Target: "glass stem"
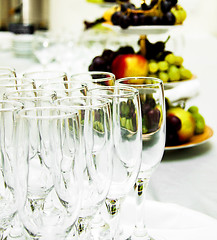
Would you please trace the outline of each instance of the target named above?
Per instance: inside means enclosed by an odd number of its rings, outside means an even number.
[[[89,229],[90,218],[88,217],[79,217],[77,220],[76,224],[78,239],[91,239],[91,235]]]
[[[121,233],[120,224],[119,225],[120,219],[120,213],[121,199],[116,199],[114,200],[110,199],[106,199],[106,205],[109,216],[110,239],[113,240],[118,240]]]
[[[134,235],[135,237],[131,239],[143,238],[142,239],[146,240],[146,236],[147,238],[148,236],[145,223],[146,214],[144,214],[145,208],[146,196],[147,188],[150,178],[138,178],[136,183],[134,187],[134,192],[136,199],[136,223],[134,231]],[[148,237],[147,239],[149,239]]]

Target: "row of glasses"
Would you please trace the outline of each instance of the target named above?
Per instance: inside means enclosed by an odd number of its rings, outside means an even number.
[[[32,94],[30,90],[23,90],[11,91],[9,92],[4,94],[4,96],[8,99],[12,99],[20,101],[24,103],[25,105],[26,106],[31,107],[35,106],[35,107],[40,105],[40,106],[45,104],[45,100],[50,100],[48,99],[42,94],[45,94],[47,91],[47,94],[48,96],[48,90],[44,91],[33,88]],[[36,207],[43,208],[44,210],[44,206],[45,204],[43,200],[42,201],[37,199],[36,205],[35,202],[31,201],[31,209],[35,209]],[[36,234],[32,234],[37,231],[32,227],[30,223],[32,221],[26,221],[24,225],[24,226],[27,225],[26,229],[34,236],[36,236],[39,234],[35,233]],[[35,165],[34,167],[33,165],[32,172],[36,170],[37,169]],[[36,182],[37,176],[35,180],[34,178],[31,182],[37,184]],[[38,155],[38,152],[34,154],[31,154],[35,156]],[[33,137],[29,138],[32,139],[36,135],[34,134],[33,133]],[[34,126],[32,126],[31,129],[34,129]],[[35,79],[33,79],[34,81],[34,83],[36,83]],[[111,173],[111,169],[110,171],[105,171]],[[31,174],[29,175],[33,176],[35,175]],[[43,202],[39,204],[38,203],[38,202]],[[67,88],[67,94],[68,92],[69,88],[68,90]],[[41,101],[43,96],[43,101]],[[38,219],[39,217],[37,216],[36,218]],[[29,229],[30,227],[31,231],[27,229]],[[85,166],[84,169],[87,169]],[[59,98],[60,98],[59,94],[58,97]],[[21,214],[22,216],[25,214]],[[108,162],[109,164],[109,161],[105,161]],[[101,164],[102,166],[104,165],[102,164]],[[54,93],[53,96],[54,98]],[[105,148],[108,149],[110,148]],[[102,185],[101,188],[102,190]],[[103,188],[105,187],[104,185]],[[97,197],[95,200],[96,201]]]
[[[115,84],[115,78],[113,74],[96,72],[77,74],[69,79],[63,74],[49,77],[48,72],[41,73],[41,78],[37,79],[37,75],[30,77],[33,82],[33,98],[37,96],[38,98],[36,106],[46,105],[47,97],[52,99],[48,103],[52,106],[55,104],[72,108],[78,113],[81,126],[81,136],[87,136],[84,123],[84,119],[88,111],[87,102],[86,95],[91,95],[87,98],[99,97],[105,99],[109,102],[111,110],[110,118],[112,118],[112,124],[110,128],[110,136],[109,140],[112,141],[112,150],[108,152],[108,158],[111,157],[113,165],[112,169],[111,186],[105,184],[105,191],[100,191],[102,198],[96,197],[94,201],[93,192],[98,190],[98,196],[100,187],[102,182],[107,180],[100,176],[97,171],[105,171],[106,165],[102,164],[104,159],[99,155],[94,154],[94,147],[89,142],[89,137],[81,138],[81,145],[86,146],[89,144],[93,147],[90,156],[91,161],[84,161],[87,166],[83,168],[82,179],[86,179],[83,189],[86,194],[81,203],[81,210],[78,215],[76,225],[79,238],[83,239],[91,237],[83,229],[87,229],[88,224],[104,201],[110,220],[111,231],[108,238],[115,239],[121,239],[121,231],[118,222],[120,209],[119,208],[120,203],[133,187],[138,190],[136,195],[141,196],[141,190],[143,186],[141,182],[142,177],[137,177],[139,170],[141,174],[140,164],[142,159],[142,166],[148,161],[148,156],[146,159],[144,152],[147,152],[149,139],[148,137],[145,144],[141,145],[141,134],[145,126],[144,121],[145,117],[142,109],[144,108],[142,102],[142,95],[140,90],[135,90],[135,86],[131,85],[125,86],[108,87]],[[105,153],[109,148],[107,144],[103,145],[106,141],[101,141],[104,123],[101,111],[94,110],[92,120],[92,128],[97,134],[92,134],[94,141],[90,141],[96,144],[95,147],[100,149]],[[40,209],[36,211],[35,219],[40,219],[39,215],[57,210],[58,194],[56,199],[49,191],[48,195],[52,197],[52,201],[48,201],[48,196],[42,205],[39,200],[31,202],[34,205],[30,205],[31,210]],[[158,130],[163,129],[164,123],[163,86],[158,92],[163,96],[156,99],[161,108],[160,115],[161,120],[158,125]],[[140,77],[139,81],[144,89],[146,85],[152,86],[154,82],[145,82]],[[17,97],[15,93],[8,93],[5,97],[13,99]],[[28,91],[22,90],[18,95],[26,95]],[[80,153],[78,158],[84,158],[85,153]],[[164,141],[163,134],[160,134],[161,143]],[[41,162],[41,154],[36,153],[36,154]],[[150,93],[146,95],[153,98],[154,94]],[[41,134],[37,133],[38,137],[41,143]],[[160,160],[160,153],[156,158],[159,163]],[[54,185],[50,192],[56,192]],[[47,236],[44,234],[37,234],[33,236]],[[152,90],[157,87],[157,79]],[[146,174],[150,170],[150,167],[146,167]],[[91,171],[91,162],[94,162]],[[153,151],[149,156],[155,155]],[[92,196],[88,195],[92,190]],[[98,167],[97,163],[101,166],[105,168]],[[158,132],[156,129],[151,132]],[[152,145],[156,145],[154,140]],[[98,183],[93,182],[98,179]],[[126,78],[123,83],[126,84]],[[110,170],[105,173],[111,173]],[[50,230],[51,233],[56,231]],[[119,84],[122,84],[120,79]],[[98,205],[96,203],[98,198]],[[53,229],[48,227],[47,229]]]
[[[97,169],[87,167],[87,162],[91,165],[93,146],[100,155],[101,148],[97,147],[98,143],[98,130],[96,133],[96,122],[93,117],[93,113],[97,115],[99,111],[104,115],[103,122],[97,120],[98,124],[104,124],[105,131],[99,135],[104,139],[105,149],[109,152],[109,129],[110,121],[109,106],[107,102],[99,98],[95,100],[85,97],[86,102],[83,108],[84,111],[80,112],[76,126],[80,126],[82,124],[85,129],[78,145],[75,146],[71,140],[71,135],[78,133],[82,129],[74,129],[72,120],[65,122],[60,116],[52,115],[50,111],[57,111],[51,103],[49,108],[44,106],[44,99],[38,98],[33,97],[35,102],[43,102],[34,107],[25,107],[18,115],[18,132],[16,142],[18,161],[16,172],[22,172],[21,176],[26,176],[24,179],[17,173],[17,197],[19,200],[19,212],[25,228],[28,232],[32,239],[54,239],[65,239],[64,231],[62,226],[67,226],[66,232],[70,231],[71,228],[74,223],[69,215],[70,210],[77,217],[75,209],[75,205],[82,202],[80,198],[78,200],[79,190],[85,189],[90,196],[89,197],[94,203],[98,201],[98,197],[93,198],[95,192],[98,192],[98,196],[102,194],[106,196],[105,182],[110,183],[103,178],[101,173],[97,179],[98,168],[103,166],[106,170],[105,173],[111,174],[111,162],[108,157],[105,161],[110,170],[101,162]],[[47,205],[46,197],[54,187],[58,198],[56,198],[53,206]],[[80,178],[77,186],[76,182],[74,168],[78,162],[81,173],[77,174]],[[57,118],[59,122],[59,129],[64,130],[64,136],[55,135]],[[20,100],[29,106],[30,98],[21,97]],[[63,109],[72,110],[72,105],[65,107],[58,108],[58,112]],[[5,97],[13,97],[15,100],[15,93],[5,93]],[[83,185],[83,172],[86,172],[87,178],[87,182]],[[82,143],[85,139],[89,140],[86,148]],[[59,203],[63,206],[66,213],[63,214]],[[56,144],[51,150],[52,140]],[[57,161],[56,166],[54,161],[56,156]],[[64,221],[66,215],[69,221]],[[39,91],[33,89],[34,94]],[[79,156],[75,156],[75,149]],[[23,154],[26,159],[23,163]],[[21,171],[26,168],[26,172]],[[95,186],[98,181],[98,187]],[[91,121],[94,125],[94,129],[92,125]],[[87,183],[90,185],[88,189]],[[20,176],[22,181],[19,181]],[[103,196],[100,200],[103,201]],[[67,132],[65,132],[67,126]]]

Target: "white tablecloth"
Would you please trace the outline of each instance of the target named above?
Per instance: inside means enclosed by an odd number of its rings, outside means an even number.
[[[181,206],[177,204],[165,203],[154,201],[147,201],[146,213],[147,215],[147,226],[149,234],[156,240],[201,240],[208,239],[212,240],[217,239],[217,220],[201,213]],[[127,210],[123,216],[122,216],[126,224],[129,224],[124,227],[129,231],[135,221],[135,212],[133,206],[129,200],[123,207],[127,206]]]

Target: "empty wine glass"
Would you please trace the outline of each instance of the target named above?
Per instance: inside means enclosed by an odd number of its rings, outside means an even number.
[[[113,173],[111,185],[106,201],[106,205],[109,217],[110,233],[110,239],[119,239],[123,236],[119,225],[120,211],[121,203],[133,187],[137,178],[141,163],[142,145],[142,125],[140,105],[139,94],[136,89],[124,86],[109,86],[105,87],[100,87],[88,90],[88,94],[95,96],[100,96],[109,100],[112,108],[112,122],[113,144],[112,156],[113,160]]]
[[[82,164],[83,180],[84,181],[83,188],[83,194],[79,216],[77,223],[77,227],[79,239],[91,239],[91,233],[89,230],[89,223],[95,215],[104,202],[109,190],[112,176],[112,163],[111,152],[112,144],[111,124],[110,103],[105,99],[98,97],[85,96],[81,97],[78,96],[74,97],[68,97],[57,100],[57,104],[64,106],[69,106],[79,111],[82,128],[82,135],[81,142],[82,150],[80,160]]]
[[[0,103],[0,149],[1,153],[0,172],[0,239],[6,239],[3,236],[5,230],[8,229],[14,218],[16,214],[17,210],[16,198],[14,195],[14,187],[15,183],[14,178],[16,172],[14,168],[15,158],[14,146],[15,136],[15,115],[18,110],[22,108],[22,104],[20,104],[14,101],[7,101],[1,100]]]
[[[68,108],[49,106],[44,107],[25,108],[17,113],[17,126],[16,143],[15,147],[17,156],[16,161],[16,196],[18,200],[18,212],[25,228],[32,239],[64,239],[72,228],[77,218],[80,207],[82,185],[81,170],[79,157],[80,153],[80,125],[78,113]],[[52,206],[44,201],[54,186],[57,197]],[[37,204],[43,201],[43,206]]]
[[[54,59],[56,54],[55,41],[54,37],[48,32],[36,32],[34,35],[32,46],[33,53],[36,58],[42,65],[44,69],[46,68],[48,64],[52,62]]]
[[[0,67],[0,78],[15,77],[16,77],[16,72],[14,68],[6,67]]]
[[[38,88],[43,84],[56,81],[63,82],[68,80],[67,78],[67,74],[65,72],[59,71],[53,71],[49,70],[49,71],[44,70],[44,71],[26,72],[23,75],[24,78],[32,79],[34,81],[36,88]]]
[[[145,217],[144,213],[145,201],[145,196],[149,181],[152,174],[161,161],[163,155],[165,144],[166,127],[165,108],[165,101],[163,84],[161,80],[156,78],[146,77],[131,77],[127,78],[118,79],[116,83],[119,86],[130,86],[138,89],[140,97],[142,118],[142,161],[140,171],[138,176],[137,181],[132,191],[137,203],[136,209],[137,217],[137,221],[133,232],[130,239],[139,239],[148,240],[152,239],[148,234],[145,225]]]
[[[88,72],[78,73],[71,76],[70,79],[70,83],[71,81],[74,85],[75,86],[80,86],[84,84],[86,84],[88,89],[90,89],[97,86],[113,86],[115,82],[115,76],[113,73],[97,71],[90,71]]]

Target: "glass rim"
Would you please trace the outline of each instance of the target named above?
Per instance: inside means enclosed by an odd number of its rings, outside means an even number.
[[[2,69],[3,70],[8,70],[15,73],[16,72],[15,68],[7,66],[0,66],[0,73]]]
[[[121,93],[115,94],[115,93],[110,95],[102,94],[97,95],[100,96],[107,98],[115,97],[118,98],[123,98],[132,97],[134,94],[139,95],[139,91],[137,89],[130,86],[127,86],[127,84],[123,86],[122,85],[108,86],[106,86],[94,87],[90,89],[89,88],[87,93],[89,92],[93,92],[97,90],[108,90],[113,89],[113,90],[117,89],[125,91],[129,91],[126,93]]]
[[[65,85],[63,84],[68,84],[69,86],[72,82],[68,80],[61,82],[56,81],[46,82],[39,85],[40,89],[44,89],[43,87],[45,86],[54,85],[59,83]],[[66,88],[63,90],[73,90],[76,89],[74,90],[82,89],[80,90],[87,88],[87,85],[85,83],[81,83],[85,86],[74,86],[74,88]],[[57,88],[54,90],[60,90],[62,89]]]
[[[0,107],[0,112],[9,112],[13,110],[14,111],[18,110],[23,107],[23,104],[19,102],[12,100],[0,100],[0,104],[4,104],[4,103],[8,104],[7,103],[15,105],[13,107],[1,108]]]
[[[45,80],[51,79],[55,79],[61,77],[67,77],[67,76],[66,72],[62,71],[50,70],[44,70],[46,71],[41,70],[40,71],[36,71],[28,72],[23,73],[22,77],[24,78],[28,78],[34,80],[42,80],[47,79]],[[43,76],[43,75],[39,77],[34,76],[36,77],[34,77],[30,75],[45,74],[48,73],[54,73],[52,74],[59,73],[55,76]]]
[[[18,77],[3,77],[5,78],[0,78],[0,87],[13,86],[21,86],[30,83],[34,83],[32,79],[28,78]],[[24,81],[22,80],[26,81],[25,83],[21,83],[20,85],[20,83],[16,84],[12,85],[14,84],[9,84],[10,81],[20,81],[18,80]]]
[[[163,81],[161,79],[153,77],[144,77],[140,76],[142,77],[129,77],[121,78],[116,80],[116,83],[122,85],[127,85],[140,87],[144,87],[144,86],[148,87],[152,87],[156,86],[163,85]],[[138,84],[134,83],[122,83],[122,81],[131,80],[138,80],[140,79],[149,80],[153,80],[157,82],[151,83]]]
[[[85,96],[75,96],[63,97],[54,101],[55,103],[59,103],[61,104],[62,102],[62,105],[58,105],[61,106],[66,106],[68,105],[64,105],[63,102],[63,101],[68,100],[76,99],[74,100],[82,99],[80,100],[91,99],[89,100],[93,99],[101,101],[101,103],[97,104],[90,105],[92,104],[90,104],[82,106],[73,105],[69,106],[72,108],[84,110],[90,108],[97,108],[110,105],[110,104],[109,100],[100,96],[92,96],[89,95]]]
[[[53,90],[43,89],[19,89],[17,90],[12,90],[7,91],[2,95],[7,98],[5,99],[12,100],[16,100],[14,99],[23,100],[29,100],[46,99],[50,99],[49,95],[35,96],[20,96],[12,95],[18,93],[18,92],[22,93],[21,92],[25,93],[24,92],[30,93],[28,92],[33,92],[33,94],[37,92],[44,92],[49,94],[50,93],[51,95],[50,96],[52,96],[52,94],[55,94],[57,93]]]
[[[34,107],[24,108],[20,110],[17,112],[17,116],[22,118],[25,119],[45,120],[54,119],[75,118],[78,114],[78,112],[73,109],[73,108],[65,106],[59,105],[61,106],[52,106]],[[36,114],[37,111],[41,111],[39,110],[56,110],[68,112],[64,114],[63,113],[59,114],[42,116],[34,115],[25,115],[26,112],[33,112]]]
[[[75,77],[85,75],[83,76],[88,75],[92,75],[96,74],[95,75],[99,74],[100,76],[100,74],[109,75],[108,77],[105,77],[97,79],[92,79],[96,82],[101,82],[106,80],[111,79],[115,80],[116,79],[114,74],[110,72],[100,71],[88,71],[86,72],[82,72],[74,74],[70,76],[70,81],[75,81],[71,78]],[[91,82],[93,81],[90,80],[86,80]]]

